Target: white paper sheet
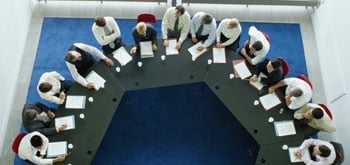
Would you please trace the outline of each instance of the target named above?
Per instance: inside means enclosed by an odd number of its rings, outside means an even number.
[[[292,135],[296,134],[295,125],[294,127],[294,122],[291,120],[287,120],[289,121],[278,121],[274,122],[275,131],[277,136],[283,136]]]
[[[67,95],[65,106],[66,109],[85,109],[86,97],[87,96],[81,96],[71,95]]]
[[[66,155],[67,153],[67,141],[62,141],[58,142],[50,142],[48,146],[47,153],[47,157],[52,158],[63,155]]]
[[[91,71],[86,77],[85,79],[90,83],[93,83],[94,85],[95,90],[99,90],[100,88],[104,88],[104,83],[107,81],[97,73],[95,71]]]
[[[152,49],[152,42],[150,41],[144,41],[139,43],[140,45],[140,50],[141,58],[149,58],[154,57],[154,55]]]
[[[197,50],[198,46],[199,47],[204,45],[200,42],[198,42],[198,43],[189,48],[188,50],[192,56],[192,59],[196,60],[194,59],[196,59],[205,52],[208,50],[205,48],[200,51]]]
[[[261,104],[266,111],[271,109],[272,108],[280,104],[281,104],[281,102],[279,98],[274,94],[266,94],[266,95],[259,97],[259,100]]]
[[[216,63],[226,63],[226,59],[225,48],[213,48],[213,62]]]
[[[55,118],[55,127],[57,128],[64,124],[67,124],[67,128],[65,130],[75,129],[75,119],[74,115],[70,115],[70,116],[59,117]]]
[[[166,48],[166,55],[178,55],[179,53],[177,49],[176,50],[176,46],[177,42],[176,39],[170,39],[168,40],[169,44]]]
[[[234,69],[236,70],[239,75],[241,79],[243,79],[247,78],[252,75],[245,63],[244,61],[242,62],[241,62],[237,64],[234,65]]]
[[[132,62],[132,56],[128,53],[124,47],[120,47],[120,48],[116,50],[113,52],[113,56],[121,65],[122,66],[123,66],[130,62],[131,60]]]
[[[298,147],[290,147],[288,148],[289,152],[290,162],[294,163],[297,162],[303,162],[302,159],[298,159],[299,158],[295,157],[294,153],[296,149],[297,151]],[[305,149],[301,150],[301,152],[302,158],[310,158],[310,154],[308,149]]]
[[[259,81],[254,82],[250,81],[248,82],[259,91],[265,86]]]

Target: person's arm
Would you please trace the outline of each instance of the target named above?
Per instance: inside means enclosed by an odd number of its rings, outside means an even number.
[[[51,75],[57,79],[61,81],[64,81],[65,79],[63,76],[55,71],[53,71],[49,73],[51,74]]]
[[[319,128],[323,131],[327,132],[332,133],[336,131],[336,128],[331,121],[328,121],[323,123],[321,128]]]
[[[188,34],[190,30],[190,17],[187,11],[185,11],[185,13],[181,16],[183,23],[182,21],[183,26],[181,30],[180,36],[179,39],[179,41],[178,41],[181,45],[185,39],[186,39]]]
[[[103,60],[107,59],[107,58],[100,50],[93,46],[87,44],[81,43],[76,43],[73,45],[93,55],[95,55]]]
[[[67,64],[68,69],[72,76],[75,81],[85,87],[87,87],[88,81],[87,83],[86,79],[79,74],[75,66],[75,65],[72,64],[66,61],[66,66]]]
[[[136,29],[135,27],[132,32],[132,34],[134,41],[134,47],[140,48],[139,47],[140,39]]]
[[[35,164],[44,165],[52,165],[53,163],[53,159],[44,159],[33,154],[32,156],[28,158],[29,161]]]
[[[207,48],[208,47],[214,43],[215,42],[216,32],[216,22],[214,18],[210,26],[210,30],[209,35],[207,41],[206,39],[203,45],[203,47]]]
[[[54,95],[50,95],[53,93],[50,91],[49,91],[45,93],[39,91],[39,93],[40,97],[51,102],[58,104],[63,104],[64,100],[64,98],[61,98]]]
[[[299,120],[304,118],[303,114],[308,111],[311,107],[308,105],[304,105],[303,107],[298,110],[294,113],[294,118]]]
[[[225,22],[225,20],[222,20],[219,24],[216,30],[216,43],[221,43],[221,34],[223,30],[223,27],[226,26],[227,26]]]
[[[168,31],[169,26],[170,28],[169,21],[169,20],[171,16],[172,12],[172,8],[168,8],[165,13],[162,20],[162,28],[161,26],[162,34],[162,39],[168,39],[167,33]]]
[[[197,13],[196,15],[194,15],[190,21],[190,27],[189,25],[191,37],[194,38],[196,37],[196,30],[195,25],[199,20],[200,19],[196,17],[199,17]]]
[[[158,43],[157,38],[157,31],[154,27],[151,26],[147,27],[147,30],[149,27],[151,34],[152,45],[157,45],[157,41]]]
[[[276,71],[273,71],[267,75],[267,78],[261,77],[260,81],[264,84],[268,85],[272,85],[282,79],[283,77],[282,73],[278,70],[274,70]],[[262,64],[257,65],[259,66]]]
[[[277,84],[276,84],[270,87],[269,89],[269,93],[271,93],[275,92],[276,89],[281,87],[284,86],[285,86],[285,84],[284,80],[279,81]]]

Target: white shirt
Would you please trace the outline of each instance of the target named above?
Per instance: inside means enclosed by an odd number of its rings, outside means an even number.
[[[112,42],[114,42],[115,39],[120,37],[121,35],[121,33],[118,25],[114,19],[115,18],[109,17],[104,17],[105,21],[106,19],[106,23],[105,27],[107,27],[110,31],[114,31],[115,32],[107,36],[105,33],[104,28],[104,27],[97,26],[95,22],[92,27],[92,31],[98,43],[103,46],[108,44]]]
[[[167,29],[173,30],[177,17],[175,17],[175,7],[171,7],[167,9],[164,15],[162,22],[162,38],[164,39],[168,39],[167,32],[168,34],[168,30]],[[181,33],[179,38],[179,42],[182,43],[186,38],[189,32],[190,15],[189,15],[187,11],[185,11],[183,15],[179,16],[179,19],[178,28],[181,29]]]
[[[304,80],[298,79],[300,78],[290,77],[292,78],[287,78],[283,80],[285,85],[287,85],[286,92],[285,90],[285,95],[288,95],[290,90],[291,90],[294,88],[299,88],[301,89],[303,93],[301,96],[297,97],[291,97],[291,102],[288,106],[289,109],[296,109],[301,107],[308,103],[312,96],[312,90],[308,83],[307,84]]]
[[[37,90],[41,98],[57,104],[63,104],[64,100],[56,96],[54,96],[58,93],[60,93],[61,84],[60,80],[61,81],[65,80],[64,77],[55,71],[51,71],[53,72],[46,72],[42,74],[40,78],[37,86]],[[52,85],[52,89],[47,92],[42,92],[39,90],[39,86],[41,83],[45,83],[45,82],[50,84]]]
[[[257,30],[255,26],[251,26],[248,33],[250,37],[250,47],[257,41],[261,41],[263,46],[263,48],[261,50],[257,51],[254,52],[255,57],[252,60],[252,62],[255,66],[258,63],[263,61],[267,55],[267,52],[268,54],[270,48],[270,44],[267,40],[265,36],[258,30]]]
[[[88,83],[85,78],[78,73],[76,66],[66,61],[66,66],[67,64],[68,69],[72,76],[75,81],[83,86],[85,86],[86,87]],[[86,52],[91,53],[89,54],[95,55],[104,60],[106,57],[101,51],[94,47],[93,46],[81,43],[74,43],[73,45],[81,49]]]
[[[209,35],[207,41],[206,39],[202,47],[208,47],[212,44],[214,43],[216,34],[216,21],[214,17],[212,21],[210,24],[203,24],[203,30],[201,34],[202,35]],[[201,24],[200,22],[203,15],[204,17],[205,13],[203,12],[197,12],[192,18],[190,22],[190,31],[192,38],[194,38],[196,37],[196,33],[198,30]]]
[[[218,44],[221,40],[221,33],[227,38],[229,38],[230,39],[223,43],[222,44],[221,42],[222,46],[226,46],[231,44],[235,41],[236,41],[239,36],[240,36],[242,29],[239,23],[237,27],[230,29],[228,27],[229,23],[231,19],[225,19],[221,21],[216,31],[216,40]]]
[[[40,151],[41,155],[45,155],[46,153],[49,142],[48,138],[46,137],[42,134],[36,131],[35,131],[24,136],[19,145],[18,155],[21,159],[25,160],[29,160],[31,162],[35,164],[42,165],[49,165],[53,164],[53,159],[44,159],[40,157],[36,156],[37,151]],[[31,145],[30,140],[34,135],[38,135],[43,141],[42,148],[39,150]]]
[[[335,151],[334,146],[330,143],[329,142],[316,139],[306,139],[299,148],[301,150],[309,148],[312,145],[319,146],[324,145],[328,147],[331,151],[330,155],[327,157],[321,157],[320,155],[316,155],[316,161],[311,160],[310,157],[302,157],[302,161],[303,160],[305,164],[310,165],[329,165],[333,163],[336,157],[336,155]]]

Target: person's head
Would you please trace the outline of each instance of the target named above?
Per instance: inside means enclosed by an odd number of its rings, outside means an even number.
[[[26,121],[33,121],[36,117],[38,113],[37,111],[33,109],[30,109],[25,111],[23,120]]]
[[[261,41],[257,41],[253,43],[252,48],[254,51],[260,51],[263,47],[263,45]]]
[[[71,62],[72,63],[76,61],[81,59],[81,54],[79,52],[75,51],[68,51],[65,56],[65,59],[67,62]]]
[[[37,135],[34,135],[30,140],[31,145],[36,148],[41,148],[41,147],[43,143],[43,141],[41,137]]]
[[[44,93],[45,93],[51,90],[52,89],[52,85],[51,84],[47,82],[44,82],[39,85],[39,90]]]
[[[104,27],[106,24],[106,20],[103,18],[105,17],[99,16],[95,18],[95,24],[100,27]]]
[[[146,35],[146,31],[147,27],[145,23],[143,22],[139,22],[136,26],[136,30],[138,34],[142,35]]]
[[[269,61],[267,65],[267,69],[270,71],[272,71],[278,69],[280,66],[281,68],[281,61],[277,59],[273,59]]]
[[[211,16],[212,15],[206,14],[202,16],[200,22],[202,24],[209,24],[213,21],[213,17]]]
[[[306,116],[305,117],[306,119],[310,119],[315,118],[313,119],[318,119],[322,118],[324,114],[322,110],[323,109],[317,108],[313,108],[311,109],[306,112]]]
[[[178,17],[184,14],[185,12],[185,8],[181,5],[177,5],[175,8],[175,17]]]
[[[238,19],[234,18],[233,18],[229,20],[227,28],[230,29],[232,29],[238,27],[239,23]]]
[[[315,146],[313,150],[314,150],[314,153],[321,156],[322,157],[328,157],[330,155],[331,151],[326,145],[321,145],[319,146]]]
[[[300,88],[296,87],[298,88],[294,88],[290,90],[289,95],[292,97],[300,97],[303,93],[303,92]]]

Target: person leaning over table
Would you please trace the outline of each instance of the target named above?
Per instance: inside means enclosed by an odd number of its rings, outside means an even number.
[[[336,159],[336,155],[334,147],[330,142],[316,139],[306,139],[308,140],[304,140],[304,141],[294,153],[295,156],[300,159],[307,165],[328,165],[332,164],[335,160]],[[304,149],[309,149],[309,151],[313,154],[310,154],[310,157],[303,157],[301,151]]]
[[[249,34],[249,38],[244,44],[243,48],[240,50],[240,54],[246,59],[249,64],[254,66],[255,65],[262,62],[266,57],[268,53],[270,48],[270,44],[268,40],[266,39],[265,35],[254,26],[250,26],[248,34]]]
[[[242,29],[238,20],[239,19],[233,18],[229,19],[225,19],[220,22],[216,31],[216,47],[221,48],[221,47],[225,47],[229,49],[229,50],[236,51],[236,50],[239,46],[240,36]]]
[[[276,84],[270,87],[269,88],[269,93],[273,93],[278,88],[286,86],[285,91],[285,95],[286,105],[287,105],[289,109],[293,110],[299,108],[303,106],[311,100],[312,94],[312,90],[310,86],[304,81],[298,78],[292,77],[288,78],[286,78],[280,81]]]
[[[162,38],[164,41],[164,45],[166,48],[169,44],[168,39],[176,38],[178,40],[176,45],[176,49],[180,49],[183,42],[186,38],[189,32],[190,16],[183,6],[182,5],[178,5],[175,7],[171,7],[167,9],[163,17],[161,31],[162,29]]]
[[[55,158],[44,158],[45,155],[48,147],[49,141],[47,137],[40,133],[36,131],[35,131],[24,136],[19,145],[18,154],[19,157],[24,160],[27,160],[35,164],[40,165],[50,165],[54,163],[62,162],[64,161],[66,156],[59,156]]]
[[[85,44],[81,43],[74,43],[68,50],[65,56],[65,58],[66,64],[74,80],[83,86],[87,87],[88,89],[92,89],[94,88],[94,84],[89,82],[83,77],[87,75],[87,73],[88,69],[92,66],[93,66],[96,61],[93,56],[94,54],[103,60],[104,60],[107,66],[113,66],[114,64],[112,60],[107,57],[100,51],[96,48],[90,45]]]
[[[64,130],[68,126],[65,124],[61,125],[61,126],[56,128],[54,124],[55,113],[48,107],[45,105],[41,103],[37,102],[33,103],[26,103],[24,106],[22,113],[22,119],[24,127],[28,132],[32,132],[37,131],[41,133],[46,136],[53,135],[54,135]]]
[[[45,100],[58,104],[63,104],[63,103],[65,99],[65,94],[69,89],[71,87],[72,83],[71,81],[67,80],[61,75],[55,71],[51,71],[53,72],[46,72],[42,74],[40,78],[37,86],[37,90],[40,97]]]
[[[262,63],[258,65],[254,68],[254,72],[252,77],[251,77],[249,81],[256,82],[258,81],[267,86],[270,86],[275,84],[282,80],[284,78],[283,73],[283,69],[281,65],[281,61],[277,59],[265,59]],[[259,77],[260,73],[262,73],[267,77]]]
[[[157,31],[152,25],[144,23],[145,22],[139,22],[136,26],[132,31],[132,33],[134,40],[135,44],[133,48],[131,48],[130,53],[132,54],[136,53],[137,49],[141,48],[140,47],[140,42],[145,41],[151,41],[152,43],[152,50],[157,50]]]
[[[332,121],[323,108],[317,104],[312,103],[308,103],[294,113],[294,118],[299,120],[301,122],[303,131],[306,136],[310,136],[315,134],[319,132],[320,130],[323,131],[331,133],[336,131],[336,127],[333,125]]]
[[[192,18],[190,22],[190,32],[189,37],[191,37],[193,43],[204,42],[202,46],[198,47],[197,50],[200,51],[210,46],[215,42],[216,32],[216,23],[215,18],[214,18],[210,15],[203,12],[197,12]]]

